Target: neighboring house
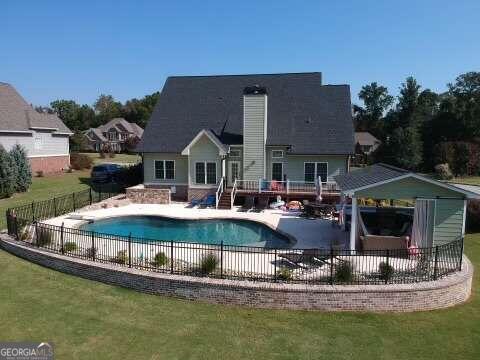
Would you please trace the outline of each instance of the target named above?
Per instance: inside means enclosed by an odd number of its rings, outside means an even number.
[[[26,149],[31,166],[33,172],[41,171],[45,173],[53,173],[62,171],[70,166],[69,147],[69,137],[73,134],[55,114],[48,114],[40,113],[33,109],[10,84],[0,83],[0,143],[6,150],[10,150],[15,144],[20,144]]]
[[[116,152],[120,152],[125,150],[127,146],[127,141],[132,138],[139,140],[142,137],[143,129],[135,123],[131,123],[122,118],[114,118],[107,123],[96,128],[90,128],[84,132],[89,149],[99,151],[107,147]]]
[[[357,151],[359,151],[363,154],[368,155],[375,151],[381,144],[381,141],[368,132],[355,132],[355,143]]]
[[[321,73],[292,73],[285,74],[168,77],[137,150],[143,154],[145,187],[170,188],[177,198],[190,199],[202,197],[217,190],[228,198],[225,205],[231,200],[230,194],[242,191],[270,195],[305,195],[315,196],[316,187],[315,183],[319,177],[326,187],[335,188],[334,176],[348,172],[350,155],[354,153],[354,135],[349,85],[321,85]],[[224,189],[219,187],[222,180]]]

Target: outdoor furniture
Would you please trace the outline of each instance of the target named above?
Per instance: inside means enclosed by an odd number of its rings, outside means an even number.
[[[207,197],[203,200],[201,201],[199,205],[202,206],[207,207],[211,206],[215,206],[216,204],[216,196],[213,194],[209,195],[207,195]]]
[[[304,207],[307,217],[318,217],[322,218],[331,217],[334,210],[333,206],[329,204],[308,204],[304,206]]]
[[[298,267],[305,268],[304,264],[307,265],[324,264],[326,260],[331,256],[323,252],[323,254],[317,249],[306,249],[301,252],[296,252],[280,254],[278,256],[282,258],[288,262]]]
[[[201,198],[199,199],[192,199],[190,202],[191,207],[197,206],[201,204],[204,200],[205,202],[205,198]]]
[[[254,211],[259,212],[261,212],[265,210],[268,206],[268,198],[264,197],[260,197],[258,200],[258,204],[257,205],[254,209]]]
[[[246,196],[245,199],[244,203],[240,211],[243,212],[247,212],[255,208],[254,199],[254,198],[250,196]]]

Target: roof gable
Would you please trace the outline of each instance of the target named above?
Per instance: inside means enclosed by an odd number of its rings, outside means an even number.
[[[209,129],[225,144],[243,144],[243,91],[245,87],[257,84],[266,88],[268,95],[267,145],[291,145],[290,152],[300,154],[351,154],[354,150],[354,140],[349,87],[345,85],[334,86],[330,85],[321,86],[321,73],[302,73],[296,74],[244,75],[176,77],[168,78],[145,130],[139,149],[144,152],[180,152],[185,148],[201,129]]]
[[[219,151],[219,155],[226,155],[228,150],[224,144],[220,142],[218,138],[210,131],[205,129],[202,129],[188,145],[182,150],[181,154],[184,155],[190,155],[190,150],[198,141],[204,137],[208,138],[218,149]]]

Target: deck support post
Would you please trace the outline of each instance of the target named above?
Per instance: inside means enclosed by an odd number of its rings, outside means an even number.
[[[355,250],[356,239],[357,229],[357,199],[356,197],[352,197],[351,217],[350,236],[350,250],[353,251]]]

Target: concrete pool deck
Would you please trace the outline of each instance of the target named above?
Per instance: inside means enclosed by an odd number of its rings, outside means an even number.
[[[118,204],[111,200],[104,202],[109,207],[105,208],[98,205],[77,210],[74,214],[86,216],[94,220],[120,216],[139,215],[160,216],[183,219],[213,219],[217,218],[230,219],[242,219],[260,222],[274,229],[296,239],[292,248],[302,249],[307,248],[329,248],[333,245],[338,248],[343,248],[348,242],[348,233],[332,226],[331,221],[319,219],[308,219],[301,217],[299,212],[295,213],[269,209],[259,213],[251,212],[240,212],[237,208],[230,210],[188,208],[186,203],[158,204],[124,204],[120,200]],[[71,218],[73,213],[58,217],[42,222],[59,226],[63,223],[65,227],[75,228],[82,224],[84,220]]]

